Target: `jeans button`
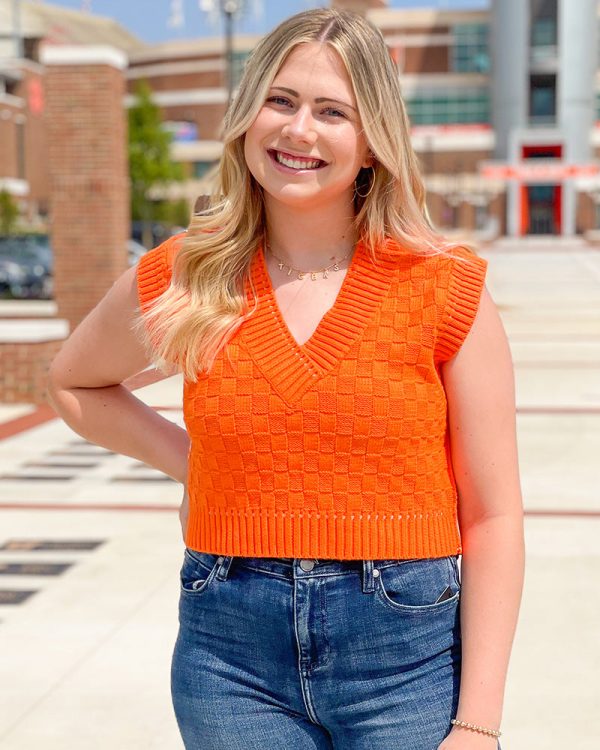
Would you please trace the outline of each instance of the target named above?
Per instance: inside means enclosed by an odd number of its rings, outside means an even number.
[[[224,560],[224,557],[220,556],[219,556],[217,560],[218,565],[219,564],[222,564]]]
[[[306,559],[302,559],[300,562],[300,566],[302,570],[306,571],[310,571],[314,568],[315,564],[316,563],[312,560]]]

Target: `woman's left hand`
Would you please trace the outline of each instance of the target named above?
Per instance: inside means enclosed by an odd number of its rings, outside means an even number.
[[[458,727],[454,727],[448,735],[438,747],[437,750],[497,750],[498,746],[498,738],[478,732],[475,732],[465,728]]]

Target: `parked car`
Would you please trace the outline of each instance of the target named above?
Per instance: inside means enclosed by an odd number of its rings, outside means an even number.
[[[149,230],[149,236],[148,241],[151,245],[147,249],[157,246],[171,235],[170,229],[164,224],[157,222],[149,222],[148,228]],[[135,220],[131,222],[131,230],[130,232],[132,239],[141,244],[143,243],[144,229],[144,222]]]
[[[134,239],[128,239],[127,244],[128,262],[130,267],[135,265],[138,261],[147,251],[145,247]]]
[[[2,283],[6,285],[11,295],[17,298],[28,298],[51,299],[53,289],[53,260],[51,248],[47,237],[40,235],[12,235],[0,237],[0,261],[2,261],[4,279]]]
[[[0,257],[0,297],[13,297],[12,289],[15,285],[20,284],[24,276],[24,271],[18,263],[6,258]]]
[[[44,235],[17,235],[13,236],[0,236],[0,295],[18,298],[27,298],[50,299],[53,293],[53,256],[48,237]],[[129,239],[126,246],[129,266],[135,265],[147,249],[134,239]]]

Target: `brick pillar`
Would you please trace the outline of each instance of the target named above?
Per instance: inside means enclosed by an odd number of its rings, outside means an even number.
[[[126,242],[129,236],[129,183],[127,159],[127,129],[123,101],[125,86],[123,71],[127,63],[125,55],[114,48],[101,46],[45,46],[41,60],[46,66],[46,117],[48,125],[48,156],[51,191],[51,231],[54,260],[55,295],[59,316],[68,320],[72,328],[91,310],[127,266]]]

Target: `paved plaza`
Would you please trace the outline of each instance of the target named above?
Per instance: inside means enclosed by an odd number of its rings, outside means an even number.
[[[0,406],[0,747],[9,750],[107,750],[182,750],[169,698],[170,660],[177,629],[178,575],[183,553],[178,514],[181,486],[138,462],[87,443],[45,409],[25,405]],[[600,604],[600,461],[600,251],[576,241],[537,240],[517,242],[504,241],[480,251],[489,261],[488,288],[497,303],[510,340],[516,370],[519,448],[526,518],[527,565],[524,595],[508,680],[502,731],[502,750],[596,750],[600,742]],[[135,394],[181,425],[181,378],[175,377],[141,386]]]

